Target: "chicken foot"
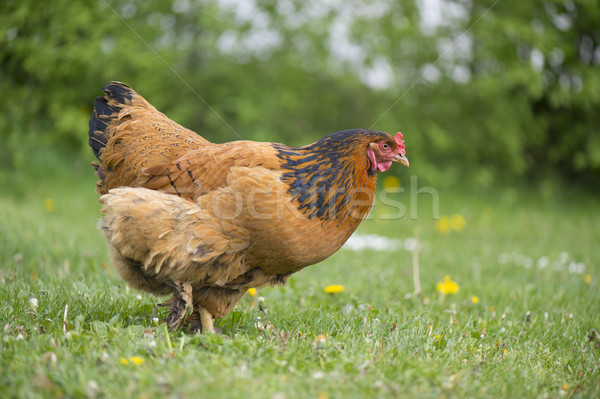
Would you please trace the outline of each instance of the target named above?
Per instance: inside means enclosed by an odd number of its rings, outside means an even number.
[[[161,321],[166,321],[169,329],[176,330],[180,325],[184,323],[187,317],[188,310],[193,309],[192,292],[192,287],[190,283],[182,283],[170,281],[166,283],[173,289],[173,297],[166,302],[159,305],[164,306],[168,306],[169,316]]]

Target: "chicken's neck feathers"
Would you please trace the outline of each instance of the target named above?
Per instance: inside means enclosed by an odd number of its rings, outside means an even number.
[[[316,218],[324,222],[335,220],[338,225],[350,223],[354,228],[369,214],[373,204],[376,180],[376,171],[371,170],[366,151],[370,142],[386,133],[361,130],[353,130],[335,133],[307,146],[294,148],[279,144],[273,144],[283,171],[282,180],[288,187],[288,191],[299,210],[309,219]]]

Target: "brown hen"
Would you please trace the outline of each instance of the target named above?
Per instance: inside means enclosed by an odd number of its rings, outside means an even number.
[[[96,99],[89,127],[89,144],[98,161],[92,163],[99,178],[97,188],[105,215],[99,224],[107,239],[111,258],[119,274],[130,286],[159,295],[174,294],[169,304],[168,327],[175,328],[185,322],[191,322],[191,330],[213,331],[213,318],[220,318],[227,314],[249,288],[284,283],[292,273],[323,260],[340,248],[370,211],[373,204],[377,172],[387,170],[393,161],[408,165],[401,133],[393,137],[384,132],[363,129],[347,130],[331,134],[312,144],[296,148],[282,144],[242,141],[214,144],[172,121],[124,83],[112,82],[103,87],[105,96]]]

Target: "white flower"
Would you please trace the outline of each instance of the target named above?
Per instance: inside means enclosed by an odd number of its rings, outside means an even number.
[[[93,380],[91,380],[86,383],[85,388],[88,397],[96,397],[100,389],[99,385]]]
[[[568,270],[570,274],[583,274],[585,271],[585,264],[583,263],[577,263],[573,261],[569,263]]]
[[[503,264],[507,263],[509,262],[511,258],[510,254],[506,253],[502,253],[498,255],[498,263]]]
[[[105,362],[109,360],[110,357],[107,352],[102,352],[102,354],[100,356],[100,360],[101,362]]]
[[[34,312],[37,311],[38,305],[38,299],[34,297],[33,297],[29,299],[29,303],[31,308]]]
[[[344,243],[344,248],[353,250],[372,249],[380,251],[393,251],[403,249],[403,244],[401,239],[393,239],[373,234],[354,234]],[[414,243],[413,243],[410,250],[414,247]]]
[[[317,379],[323,379],[325,375],[323,372],[319,371],[318,371],[314,373],[313,372],[312,378]]]

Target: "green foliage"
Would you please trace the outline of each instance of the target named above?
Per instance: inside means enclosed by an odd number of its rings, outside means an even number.
[[[4,171],[25,166],[34,147],[88,155],[86,130],[93,100],[109,80],[125,81],[167,115],[216,142],[244,139],[279,141],[299,146],[338,129],[366,127],[405,132],[412,171],[432,184],[447,186],[470,180],[484,187],[522,177],[550,179],[559,176],[597,185],[600,169],[599,107],[600,103],[600,32],[597,24],[600,8],[596,1],[540,1],[513,3],[485,1],[445,0],[441,25],[422,29],[420,1],[380,2],[357,0],[343,7],[317,1],[278,1],[238,3],[214,0],[205,2],[112,0],[84,1],[48,0],[42,7],[34,0],[6,0],[0,6],[0,147],[0,162]],[[453,5],[454,13],[444,11]]]
[[[599,129],[600,117],[597,110],[600,106],[600,30],[597,22],[600,17],[600,3],[592,1],[562,1],[537,1],[513,3],[488,1],[469,2],[452,1],[463,6],[467,16],[459,26],[459,31],[468,30],[463,39],[468,38],[470,54],[448,63],[451,68],[459,67],[468,73],[469,79],[463,84],[452,83],[452,92],[445,92],[433,105],[441,107],[452,95],[457,103],[454,111],[434,113],[432,119],[450,136],[466,140],[468,146],[458,143],[451,150],[465,158],[466,164],[479,165],[483,169],[499,169],[508,176],[525,174],[537,178],[551,171],[571,179],[577,178],[598,188],[597,179],[600,175]],[[445,29],[443,35],[458,37],[457,25]]]

